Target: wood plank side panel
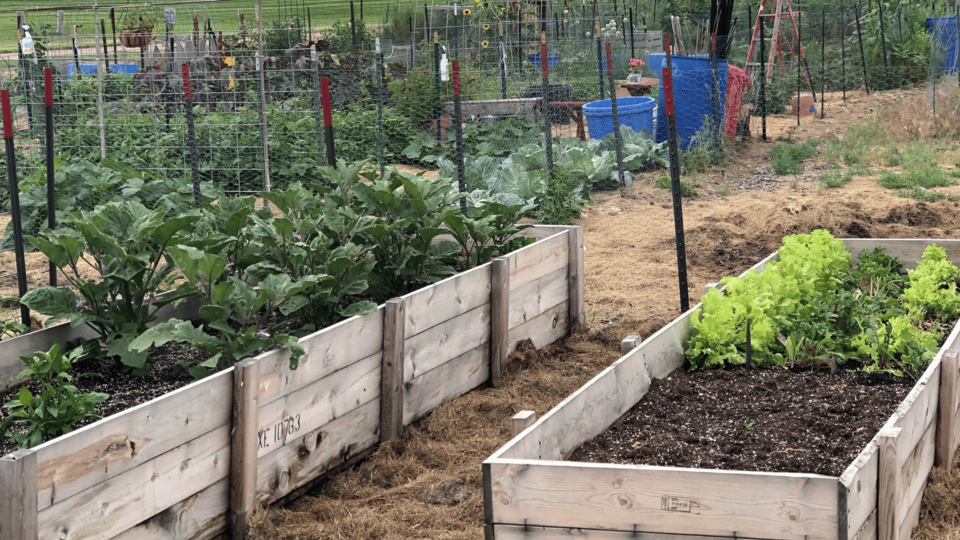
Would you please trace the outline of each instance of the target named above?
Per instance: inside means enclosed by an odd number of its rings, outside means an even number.
[[[564,230],[546,239],[537,242],[507,255],[510,260],[510,281],[511,291],[519,288],[526,284],[561,268],[567,267],[569,263],[568,246],[568,233]]]
[[[233,369],[231,368],[145,403],[36,447],[38,458],[38,508],[42,510],[123,473],[134,469],[157,457],[230,423]],[[185,488],[179,500],[198,491]]]
[[[490,465],[493,524],[527,525],[591,529],[638,530],[653,532],[795,540],[835,537],[838,523],[837,506],[837,479],[818,475],[780,474],[559,462],[545,462],[530,460],[495,460]]]
[[[900,539],[906,540],[911,539],[912,531],[918,524],[920,517],[920,512],[922,504],[923,492],[927,484],[927,480],[925,478],[919,487],[919,492],[911,503],[907,508],[906,512],[902,519],[900,526],[899,535]]]
[[[508,351],[512,352],[516,350],[520,342],[528,339],[532,341],[534,346],[539,349],[558,340],[567,334],[569,329],[569,315],[568,302],[564,301],[530,320],[510,330],[508,334]]]
[[[227,424],[140,465],[39,512],[39,539],[44,540],[74,540],[109,539],[227,477],[230,466],[230,426]]]
[[[925,485],[933,467],[935,452],[936,422],[931,422],[918,444],[906,459],[906,463],[902,466],[900,483],[902,490],[897,507],[900,523],[904,523],[915,500],[922,495],[922,490]]]
[[[37,487],[37,453],[29,449],[21,449],[0,458],[0,540],[31,540],[37,538],[38,530]]]
[[[868,517],[860,528],[855,532],[854,536],[850,537],[850,540],[876,540],[877,536],[877,519],[876,510],[874,510]]]
[[[405,302],[406,316],[404,331],[404,338],[408,340],[414,336],[489,302],[491,289],[491,264],[487,263],[414,292],[402,297]]]
[[[162,511],[150,518],[116,536],[111,540],[214,540],[227,532],[227,513],[229,505],[229,480],[225,478]]]
[[[408,382],[403,385],[403,424],[408,425],[441,404],[456,398],[487,382],[490,377],[490,348],[487,342]]]
[[[380,352],[382,347],[385,306],[381,304],[375,312],[351,318],[300,339],[299,344],[306,350],[295,371],[289,368],[289,350],[285,348],[267,352],[257,357],[260,362],[260,387],[259,400],[261,407],[288,394],[315,382],[321,378]]]
[[[406,340],[403,352],[403,368],[404,382],[408,382],[479,346],[480,344],[489,342],[491,326],[491,305],[488,301],[470,311],[439,324]]]
[[[509,292],[509,328],[514,328],[534,318],[549,309],[569,299],[569,273],[568,268],[564,267],[535,280],[522,287]]]
[[[304,434],[278,450],[259,459],[256,499],[258,504],[265,505],[273,502],[367,449],[379,444],[379,426],[380,406],[379,399],[375,399],[318,428]]]
[[[623,531],[565,528],[532,526],[514,525],[495,525],[494,528],[496,540],[568,540],[572,539],[583,540],[717,540],[721,537],[711,536],[659,533],[644,531]]]
[[[931,423],[935,422],[939,401],[940,361],[939,355],[930,365],[898,408],[886,425],[901,428],[900,445],[901,467],[915,448]]]

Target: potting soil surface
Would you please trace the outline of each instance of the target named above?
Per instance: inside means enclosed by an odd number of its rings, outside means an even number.
[[[832,375],[827,371],[792,371],[780,368],[719,370],[687,372],[681,368],[662,379],[652,381],[650,390],[623,418],[603,433],[577,448],[569,460],[602,463],[651,465],[750,471],[807,473],[840,476],[889,418],[913,387],[913,380],[884,375],[842,371]]]

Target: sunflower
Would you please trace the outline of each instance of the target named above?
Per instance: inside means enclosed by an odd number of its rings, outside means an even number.
[[[488,48],[489,46],[489,42],[488,40],[484,40],[481,42],[481,46],[484,48]]]
[[[471,15],[472,15],[472,10],[468,8],[464,8],[466,9],[463,9],[463,14],[468,16]]]
[[[499,14],[504,14],[505,8],[501,7],[500,9],[499,7]]]
[[[489,31],[490,29],[490,25],[488,24],[484,24],[483,26],[483,30],[485,31]]]

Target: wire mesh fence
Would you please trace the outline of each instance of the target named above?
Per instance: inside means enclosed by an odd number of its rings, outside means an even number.
[[[644,5],[483,4],[396,9],[383,15],[384,24],[340,23],[318,29],[306,7],[292,5],[278,18],[257,20],[253,13],[237,13],[237,26],[226,32],[213,30],[218,21],[184,10],[176,24],[168,24],[170,11],[155,7],[132,15],[154,17],[154,27],[133,29],[124,11],[118,33],[105,9],[78,28],[87,11],[49,20],[56,12],[28,13],[22,21],[35,27],[36,54],[7,54],[0,65],[0,81],[12,93],[22,222],[25,235],[39,234],[48,224],[46,144],[55,148],[55,213],[63,218],[110,201],[136,199],[153,206],[172,196],[190,196],[194,177],[209,194],[248,195],[321,180],[317,167],[328,164],[326,118],[331,120],[335,157],[348,161],[369,160],[371,168],[399,165],[464,180],[465,190],[508,193],[526,199],[536,198],[557,175],[578,178],[572,190],[614,189],[637,170],[665,160],[662,79],[664,33],[651,28],[674,29],[663,6],[659,14]],[[952,134],[957,98],[956,17],[906,2],[803,11],[795,33],[788,18],[780,22],[778,40],[756,41],[755,11],[744,9],[723,42],[731,44],[727,60],[713,61],[709,29],[702,14],[687,13],[678,24],[685,54],[672,59],[678,136],[685,152],[709,154],[740,137],[763,135],[765,119],[792,114],[802,123],[825,116],[855,93],[903,91],[915,113],[907,129],[922,134]],[[17,291],[8,218],[2,215],[0,289],[7,295]],[[53,69],[53,141],[45,137],[43,69]],[[27,272],[31,287],[47,282],[46,261]],[[595,103],[617,94],[617,118]],[[188,115],[182,66],[190,73],[192,97]],[[0,210],[10,212],[7,185],[0,189]],[[624,137],[615,137],[614,123],[629,128]],[[321,98],[323,84],[329,86],[329,107]],[[772,22],[766,21],[761,37],[772,35]]]

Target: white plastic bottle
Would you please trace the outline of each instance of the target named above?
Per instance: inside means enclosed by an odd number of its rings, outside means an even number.
[[[21,40],[21,49],[23,55],[32,55],[35,53],[34,42],[32,37],[29,31],[29,26],[23,24],[24,36]]]
[[[441,47],[440,73],[441,77],[441,81],[449,81],[448,68],[448,61],[445,47]]]

